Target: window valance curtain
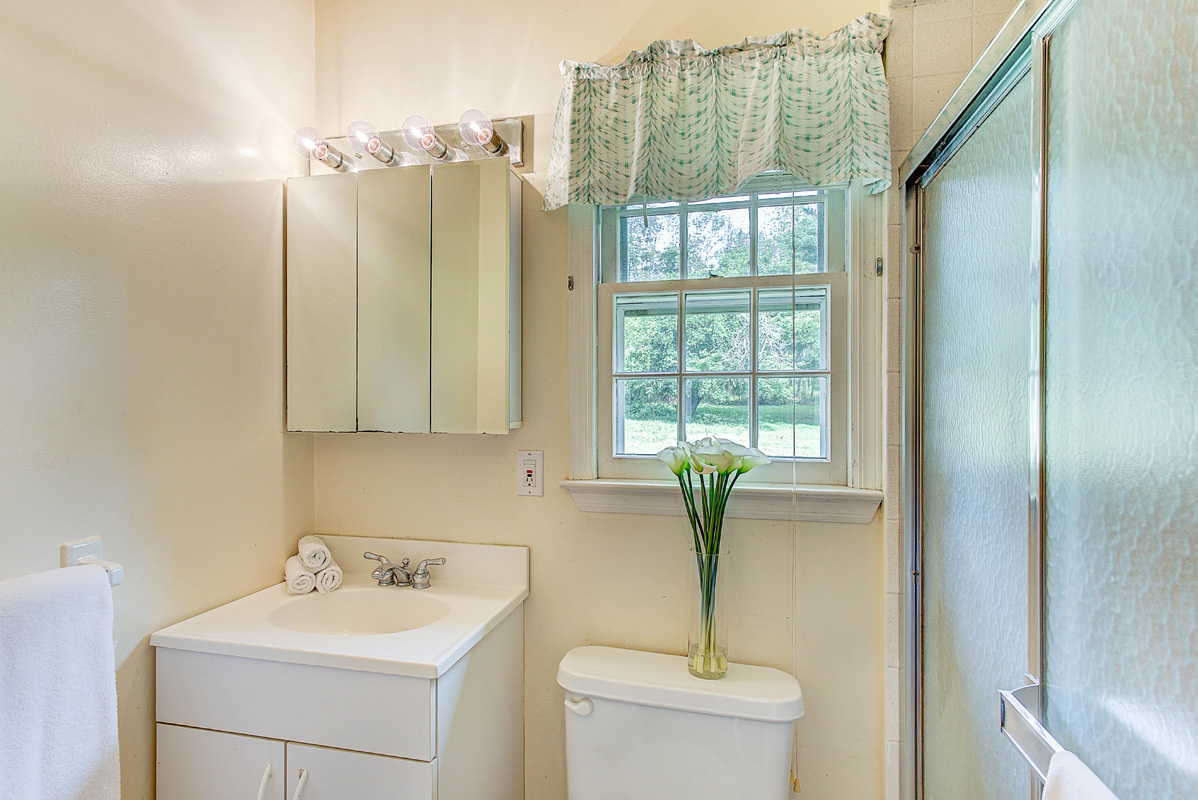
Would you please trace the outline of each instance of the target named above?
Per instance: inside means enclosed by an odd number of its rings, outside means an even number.
[[[880,55],[890,20],[869,13],[824,38],[802,28],[709,51],[690,40],[653,42],[646,50],[633,52],[617,66],[565,61],[560,66],[566,81],[557,109],[544,206],[548,210],[570,203],[602,204],[626,202],[637,194],[667,200],[695,200],[731,194],[748,179],[767,170],[783,170],[814,186],[864,179],[870,193],[879,193],[890,185],[889,96]]]

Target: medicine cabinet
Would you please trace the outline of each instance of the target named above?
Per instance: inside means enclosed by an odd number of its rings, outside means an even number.
[[[505,158],[311,176],[287,180],[286,214],[287,430],[308,432],[503,433],[520,425],[521,279],[521,185]]]

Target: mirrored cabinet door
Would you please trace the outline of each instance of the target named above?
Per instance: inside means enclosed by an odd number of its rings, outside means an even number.
[[[287,247],[287,428],[296,431],[355,431],[357,411],[356,390],[357,239],[355,175],[334,174],[288,181],[286,241]]]
[[[520,337],[520,185],[505,159],[437,165],[433,169],[432,216],[432,431],[446,433],[504,433],[520,424],[519,367]]]
[[[431,180],[429,167],[411,167],[361,172],[358,176],[358,327],[357,422],[359,431],[424,432],[430,431],[430,346]]]

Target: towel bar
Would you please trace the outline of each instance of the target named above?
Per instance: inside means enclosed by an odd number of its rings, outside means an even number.
[[[1028,706],[1040,708],[1040,684],[1031,684],[1012,691],[999,690],[998,695],[1000,731],[1012,742],[1042,781],[1046,780],[1052,755],[1064,749],[1047,730]]]
[[[108,575],[110,586],[114,587],[123,582],[123,566],[117,562],[102,560],[102,542],[100,537],[92,537],[64,543],[60,548],[60,566],[65,567],[80,565],[95,565],[104,568]]]

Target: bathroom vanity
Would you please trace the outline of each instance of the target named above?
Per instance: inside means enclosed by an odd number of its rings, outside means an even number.
[[[523,797],[523,602],[529,592],[527,548],[338,536],[323,537],[346,574],[343,588],[326,595],[290,596],[282,583],[155,633],[157,687],[158,797],[171,800],[207,800],[218,797],[321,800],[367,797],[394,800],[516,800]],[[368,575],[377,562],[363,560],[365,550],[385,554],[393,560],[446,557],[446,565],[432,568],[432,587],[426,590],[378,586]]]

